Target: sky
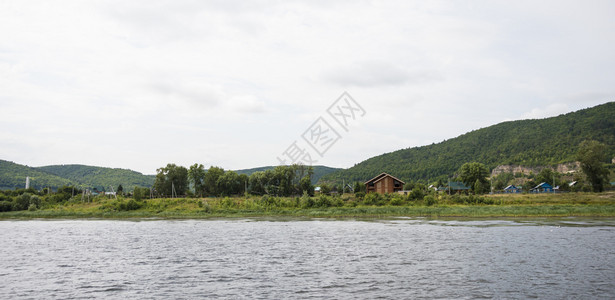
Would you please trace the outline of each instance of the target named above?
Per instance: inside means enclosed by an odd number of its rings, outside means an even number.
[[[346,168],[374,156],[401,149],[441,142],[467,132],[510,120],[550,117],[615,100],[615,1],[598,1],[204,1],[58,1],[0,0],[0,159],[30,166],[77,164],[130,169],[149,175],[170,162],[187,167],[193,164],[240,169],[294,162]]]

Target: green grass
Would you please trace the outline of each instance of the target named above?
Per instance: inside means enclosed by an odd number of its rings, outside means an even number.
[[[306,199],[288,197],[284,198],[262,197],[213,198],[197,199],[184,198],[174,199],[152,199],[144,201],[136,201],[132,199],[113,199],[99,198],[94,201],[85,203],[75,200],[53,205],[34,211],[16,211],[0,213],[0,219],[65,218],[109,218],[113,219],[136,218],[189,219],[259,217],[307,217],[348,218],[361,217],[375,218],[398,217],[460,217],[483,218],[510,217],[563,217],[572,216],[595,217],[615,217],[615,192],[599,194],[585,193],[526,195],[491,195],[483,197],[477,204],[458,204],[468,202],[446,195],[437,195],[436,204],[428,206],[422,201],[413,201],[407,200],[400,206],[384,205],[378,206],[361,204],[359,200],[349,196],[331,202],[328,207],[306,207],[302,204]]]

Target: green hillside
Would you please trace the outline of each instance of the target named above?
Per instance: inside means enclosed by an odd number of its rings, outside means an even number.
[[[155,179],[155,175],[144,175],[138,172],[126,169],[98,167],[73,164],[71,165],[56,165],[40,167],[36,169],[65,178],[77,183],[79,185],[87,187],[95,187],[101,190],[105,190],[109,191],[112,186],[114,190],[121,184],[125,191],[131,191],[135,186],[144,187],[149,187],[153,185]]]
[[[71,180],[34,168],[3,160],[0,160],[0,190],[12,190],[18,188],[25,188],[26,177],[30,177],[30,187],[40,190],[45,187],[59,187],[63,185],[72,185],[73,183]]]
[[[389,173],[403,180],[428,180],[443,176],[453,175],[463,163],[475,161],[480,162],[491,168],[501,165],[516,164],[530,166],[550,165],[573,161],[579,144],[586,139],[594,139],[607,145],[610,157],[615,156],[615,101],[594,107],[546,119],[522,120],[506,122],[470,132],[437,144],[404,149],[370,158],[348,169],[323,176],[320,180],[331,181],[365,181],[383,172]]]
[[[313,166],[314,172],[314,174],[312,178],[312,184],[316,184],[320,178],[324,176],[325,175],[338,171],[343,170],[339,168],[335,168],[324,166]],[[238,170],[234,171],[240,174],[245,174],[249,176],[250,175],[255,172],[260,171],[264,171],[275,168],[274,166],[265,166],[267,167],[262,167],[247,169]]]

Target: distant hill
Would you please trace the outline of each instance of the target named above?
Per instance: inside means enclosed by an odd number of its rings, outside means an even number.
[[[73,164],[69,165],[56,165],[40,167],[36,169],[68,179],[82,186],[93,187],[109,191],[112,186],[114,190],[121,184],[126,191],[132,190],[135,186],[144,187],[149,187],[153,185],[155,179],[155,175],[144,175],[138,172],[126,169],[114,168],[109,168]]]
[[[12,190],[18,188],[25,188],[26,177],[30,177],[30,187],[40,190],[45,187],[54,187],[56,188],[65,185],[71,185],[75,184],[71,180],[34,168],[18,164],[4,160],[0,160],[0,190]]]
[[[615,101],[591,108],[585,109],[551,118],[511,121],[476,130],[437,144],[404,149],[370,158],[348,169],[342,170],[323,176],[320,180],[329,181],[365,181],[383,172],[389,173],[403,180],[431,180],[441,177],[451,176],[466,162],[480,162],[491,168],[501,165],[545,166],[574,161],[578,146],[584,139],[594,139],[607,145],[610,157],[615,157]]]
[[[101,190],[110,190],[110,187],[116,188],[121,184],[126,191],[132,191],[135,186],[144,187],[148,187],[152,186],[155,180],[155,175],[144,175],[138,172],[126,169],[89,166],[76,164],[64,165],[53,165],[41,167],[30,167],[3,160],[0,160],[0,190],[23,188],[25,187],[26,176],[30,177],[31,188],[40,189],[48,187],[55,189],[64,185],[68,186],[73,185],[81,187],[94,188]],[[314,166],[314,175],[311,182],[316,183],[322,176],[342,169],[323,166]],[[274,168],[274,166],[267,166],[258,168],[235,170],[239,174],[244,174],[249,175],[257,171],[263,171]]]
[[[321,177],[328,174],[341,170],[343,169],[339,168],[335,168],[324,166],[313,166],[314,172],[314,174],[312,178],[312,184],[316,184]],[[255,172],[260,171],[264,171],[275,168],[274,166],[266,166],[264,167],[253,168],[249,169],[235,170],[238,174],[245,174],[249,176],[250,175]]]

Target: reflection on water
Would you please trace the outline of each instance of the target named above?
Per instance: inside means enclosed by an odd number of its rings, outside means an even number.
[[[171,221],[0,221],[1,241],[0,254],[0,299],[93,298],[143,298],[150,299],[215,297],[236,298],[483,298],[615,298],[615,220],[605,219],[441,220],[399,218],[390,220],[278,220],[274,219]]]

